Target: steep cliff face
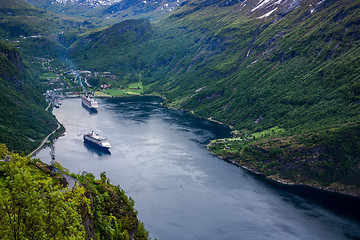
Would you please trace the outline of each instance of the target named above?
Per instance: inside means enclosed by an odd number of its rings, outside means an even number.
[[[73,44],[69,50],[70,55],[78,65],[83,68],[98,69],[105,69],[108,71],[119,73],[122,75],[135,72],[140,71],[149,63],[149,59],[143,58],[145,54],[151,50],[151,44],[149,49],[145,50],[141,48],[133,48],[134,44],[141,44],[150,41],[153,32],[150,20],[138,19],[136,20],[128,20],[121,22],[103,30],[80,37],[78,41]]]
[[[115,41],[110,45],[99,37],[110,34],[110,28],[93,37],[91,42],[84,43],[86,53],[78,46],[73,52],[76,61],[93,69],[104,70],[108,69],[122,76],[134,70],[142,74],[141,80],[149,93],[159,93],[167,97],[166,106],[185,109],[197,115],[230,124],[236,129],[239,137],[245,139],[252,133],[262,133],[263,138],[257,137],[250,141],[241,142],[229,150],[223,144],[219,147],[221,154],[241,164],[258,165],[252,170],[271,175],[280,174],[284,179],[289,175],[303,174],[295,182],[319,181],[322,186],[335,185],[334,189],[342,189],[338,184],[345,186],[354,185],[357,190],[360,182],[353,177],[351,183],[346,176],[354,176],[359,173],[358,143],[353,132],[358,132],[358,127],[360,108],[360,1],[312,0],[248,0],[240,1],[218,0],[190,0],[185,2],[167,18],[152,24],[147,37],[129,41]],[[275,134],[270,130],[279,126],[287,146],[277,145]],[[299,142],[286,142],[293,138],[305,139],[312,144],[304,150]],[[319,134],[324,139],[329,138],[324,148],[324,142],[317,142]],[[336,141],[333,139],[344,139],[349,135],[355,141]],[[122,68],[128,63],[138,68]],[[343,154],[333,154],[330,149],[336,149]],[[342,169],[340,174],[335,174],[337,169]],[[97,56],[94,60],[86,56]],[[293,170],[286,165],[288,161]],[[357,126],[352,129],[347,126]]]
[[[0,143],[4,143],[16,151],[23,151],[27,153],[36,148],[42,139],[44,137],[56,128],[56,121],[52,114],[45,111],[47,103],[41,94],[35,90],[38,80],[32,79],[18,51],[3,41],[0,41],[0,127]]]
[[[82,172],[84,173],[76,178],[87,188],[87,195],[91,200],[91,216],[87,213],[86,208],[83,212],[82,216],[88,237],[87,239],[117,239],[144,240],[149,239],[148,233],[144,226],[137,217],[137,212],[134,208],[134,201],[125,194],[124,190],[117,186],[110,184],[105,172],[101,173],[99,180],[95,180],[94,175],[90,173]]]
[[[208,1],[192,0],[183,3],[180,8],[167,18],[153,24],[146,38],[125,38],[121,41],[103,41],[103,37],[111,35],[114,29],[110,28],[92,35],[91,41],[80,43],[73,50],[73,56],[81,66],[104,71],[109,70],[123,76],[134,70],[142,73],[144,83],[150,85],[149,92],[154,91],[166,95],[169,106],[188,109],[196,114],[229,123],[239,129],[249,129],[253,131],[260,131],[278,125],[287,129],[295,129],[299,131],[326,127],[355,121],[358,115],[360,95],[358,90],[359,49],[360,30],[359,25],[360,1],[341,1],[299,0],[268,1],[262,0],[234,1],[216,0]],[[260,121],[255,120],[262,116]]]
[[[22,236],[22,238],[31,239],[35,236],[40,236],[45,239],[80,239],[95,240],[112,239],[145,240],[149,239],[148,234],[143,225],[138,219],[133,200],[127,197],[124,191],[120,187],[110,184],[103,171],[100,180],[95,180],[94,175],[90,173],[84,173],[80,176],[73,174],[69,175],[59,163],[55,162],[55,168],[36,159],[31,160],[18,154],[10,153],[5,144],[0,144],[0,159],[4,159],[7,154],[11,156],[9,161],[3,161],[0,165],[0,179],[2,183],[0,186],[1,196],[0,206],[2,210],[0,214],[3,225],[0,231],[1,239],[16,239],[16,236]],[[11,226],[14,221],[12,217],[14,212],[18,213],[16,217],[16,226]],[[69,180],[78,182],[75,186],[69,186]],[[14,199],[10,196],[22,196]]]
[[[1,61],[0,70],[0,76],[3,80],[10,81],[16,85],[16,86],[20,86],[23,84],[24,80],[24,65],[22,60],[18,51],[8,45],[3,41],[0,41],[0,63]]]

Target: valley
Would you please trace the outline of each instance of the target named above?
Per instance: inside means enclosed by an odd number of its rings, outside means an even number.
[[[25,156],[34,150],[46,136],[57,128],[58,124],[44,97],[47,90],[54,90],[68,97],[78,97],[85,89],[79,85],[80,77],[86,90],[96,97],[114,99],[118,97],[147,96],[161,96],[164,100],[161,105],[170,109],[182,110],[196,117],[228,125],[232,131],[232,136],[225,139],[214,139],[207,143],[208,149],[218,157],[274,181],[289,184],[309,186],[356,197],[360,197],[360,74],[360,1],[314,0],[180,0],[146,1],[116,0],[102,1],[0,0],[0,109],[0,142],[16,153]]]
[[[220,144],[216,153],[272,178],[295,183],[307,184],[342,192],[349,186],[351,193],[357,195],[359,184],[357,177],[359,172],[358,143],[352,132],[359,132],[359,96],[357,91],[359,62],[359,29],[356,13],[359,8],[359,2],[348,1],[344,2],[285,1],[281,3],[262,1],[246,4],[242,2],[224,5],[222,1],[205,2],[194,1],[184,4],[178,11],[157,22],[142,20],[127,20],[96,32],[84,35],[70,47],[70,56],[81,66],[96,70],[109,70],[134,81],[141,78],[147,93],[158,94],[166,97],[165,106],[188,111],[197,116],[229,124],[234,128],[237,138],[245,138],[249,135],[255,136],[262,132],[271,132],[233,145],[231,152]],[[270,130],[275,127],[282,129],[281,133],[273,135]],[[284,152],[285,145],[290,147],[287,151],[294,152],[295,156]],[[288,164],[296,166],[296,170],[288,169]],[[258,146],[267,146],[259,151]],[[280,165],[285,170],[281,174]],[[253,154],[245,154],[248,150]],[[293,141],[288,139],[303,139]],[[347,176],[345,181],[341,176]]]
[[[317,179],[315,184],[325,188],[331,185],[350,186],[359,189],[357,177],[342,179],[343,174],[330,169],[343,169],[347,176],[358,176],[359,169],[358,146],[359,142],[352,132],[360,131],[358,119],[360,110],[358,84],[359,50],[358,1],[326,2],[308,0],[275,2],[271,1],[227,2],[218,0],[209,2],[197,1],[184,2],[177,10],[162,18],[138,19],[123,18],[120,22],[104,27],[91,21],[84,16],[74,14],[70,17],[40,10],[20,0],[9,19],[19,19],[15,17],[25,13],[17,7],[22,3],[29,13],[41,21],[30,24],[32,30],[14,32],[11,28],[3,28],[12,43],[17,47],[34,74],[45,84],[45,79],[53,87],[64,84],[73,92],[80,93],[73,76],[65,74],[73,69],[82,69],[82,76],[88,84],[88,90],[100,97],[138,95],[156,95],[167,98],[163,105],[172,108],[185,110],[197,116],[228,124],[233,127],[235,138],[247,139],[236,144],[232,150],[217,148],[216,153],[234,159],[239,163],[249,162],[256,172],[263,168],[262,159],[267,159],[266,165],[273,166],[264,175],[280,177],[285,181],[305,182]],[[299,157],[289,156],[284,158],[288,162],[292,158],[307,163],[294,172],[287,168],[287,174],[279,174],[278,159],[284,157],[283,144],[277,145],[279,141],[287,144]],[[58,83],[45,76],[52,73],[57,75],[61,73],[65,82]],[[309,149],[322,149],[319,151],[303,151],[303,143],[286,139],[301,139],[306,142]],[[55,28],[51,24],[47,26],[40,22],[46,19],[57,24]],[[272,159],[269,154],[270,145],[276,153]],[[38,59],[48,59],[48,67]],[[274,126],[283,130],[272,134]],[[258,146],[267,146],[265,150],[257,151]],[[250,149],[257,154],[243,154]],[[308,176],[310,170],[303,169],[309,164],[312,173]],[[332,146],[336,146],[337,152],[331,153]],[[292,179],[292,175],[300,175],[304,177]],[[353,141],[346,141],[349,135]],[[333,159],[331,164],[325,159]],[[326,139],[326,143],[317,139]]]

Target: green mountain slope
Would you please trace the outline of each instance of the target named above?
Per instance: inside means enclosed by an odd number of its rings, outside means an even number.
[[[50,166],[41,162],[37,159],[30,160],[17,154],[11,154],[11,161],[0,161],[0,206],[2,210],[0,216],[2,223],[0,234],[2,239],[90,239],[149,239],[148,234],[143,225],[138,219],[133,200],[127,196],[120,187],[110,184],[105,172],[100,174],[100,179],[96,180],[93,174],[85,172],[81,175],[70,174],[60,164],[56,163],[57,173],[54,172],[54,166]],[[0,144],[0,159],[4,159],[9,152],[4,144]],[[70,178],[76,178],[78,182],[74,188],[66,181]]]
[[[122,75],[133,72],[140,71],[148,64],[150,63],[147,59],[147,55],[148,51],[144,54],[143,49],[134,47],[137,44],[144,44],[152,35],[152,31],[150,21],[141,19],[137,20],[127,20],[112,26],[103,30],[96,31],[81,37],[77,42],[75,42],[70,50],[70,55],[77,63],[80,67],[95,69],[103,69],[103,70],[116,72]]]
[[[227,7],[224,1],[190,1],[170,17],[151,26],[147,25],[145,30],[124,29],[125,22],[85,37],[73,46],[73,56],[80,65],[95,69],[108,70],[123,74],[133,71],[142,71],[146,77],[144,82],[153,84],[151,89],[165,94],[169,101],[169,105],[192,110],[199,115],[230,123],[239,129],[262,130],[277,125],[287,129],[303,130],[312,128],[316,129],[354,121],[358,118],[360,96],[358,87],[359,57],[359,1],[334,1],[321,5],[312,13],[309,7],[310,1],[303,1],[292,9],[285,5],[275,13],[266,18],[257,18],[263,12],[251,11],[252,6],[239,3]]]
[[[0,37],[4,40],[8,41],[19,49],[23,57],[28,63],[33,62],[33,57],[50,58],[58,59],[60,58],[64,59],[66,55],[66,47],[70,45],[74,40],[75,36],[85,30],[93,27],[91,23],[86,21],[76,19],[71,17],[50,12],[35,7],[24,0],[14,0],[10,1],[6,0],[0,0]],[[32,66],[32,68],[36,68],[36,66]]]
[[[360,106],[360,28],[360,1],[337,1],[333,0],[323,1],[308,0],[290,1],[226,1],[220,0],[208,1],[192,0],[184,3],[180,9],[161,21],[145,25],[141,22],[125,22],[82,37],[71,48],[72,56],[81,67],[104,71],[109,70],[122,76],[139,73],[148,93],[159,93],[167,97],[166,106],[186,109],[197,115],[226,123],[234,126],[240,138],[249,138],[249,133],[262,132],[251,136],[255,143],[268,145],[265,139],[277,138],[280,134],[268,129],[280,128],[282,137],[296,136],[311,144],[310,150],[301,152],[305,155],[310,154],[320,154],[322,159],[326,159],[329,154],[339,161],[329,167],[334,171],[340,166],[353,170],[352,177],[359,169],[359,161],[357,147],[359,141],[355,138],[342,146],[338,141],[360,132],[359,122]],[[246,159],[252,163],[264,158],[269,159],[269,151],[256,151],[257,145],[245,141],[235,146],[236,158]],[[359,188],[357,180],[351,183],[335,174],[330,177],[318,178],[319,185],[327,185],[337,182],[353,184]],[[322,163],[308,160],[315,172],[328,172]],[[302,149],[303,144],[298,141],[289,142],[294,149]],[[336,146],[349,157],[343,158],[341,154],[331,152]],[[254,148],[257,154],[244,154],[244,149]],[[316,139],[318,134],[323,138],[330,137],[326,144]],[[301,166],[294,174],[310,172]],[[289,154],[284,154],[286,162],[294,158]],[[308,179],[309,174],[305,174],[303,179]],[[143,31],[135,30],[141,26]],[[257,168],[247,167],[259,172]],[[301,155],[300,150],[295,153]]]
[[[0,0],[0,35],[4,38],[16,38],[21,36],[25,37],[43,35],[57,34],[62,31],[81,27],[83,22],[76,19],[51,13],[42,9],[36,8],[24,0]]]
[[[208,45],[198,48],[192,58],[187,61],[183,61],[184,68],[181,72],[181,78],[175,82],[183,82],[182,87],[194,85],[192,89],[208,86],[193,96],[188,91],[183,97],[188,97],[180,106],[192,110],[201,115],[214,118],[218,120],[225,120],[238,128],[244,128],[260,130],[278,125],[286,129],[319,127],[330,124],[336,124],[356,119],[358,106],[355,102],[358,96],[346,96],[348,89],[342,84],[351,85],[357,82],[356,76],[359,50],[356,37],[358,27],[349,23],[349,27],[338,24],[329,16],[338,14],[355,3],[349,1],[341,6],[328,7],[316,12],[311,16],[303,17],[311,11],[306,8],[307,2],[290,12],[284,17],[280,19],[259,19],[247,14],[248,10],[244,9],[236,14],[225,13],[221,16],[224,20],[218,23],[220,28],[216,29]],[[191,16],[183,17],[181,21],[186,21],[192,17],[198,19],[202,16],[209,16],[210,13],[200,15],[200,9],[196,11]],[[194,77],[203,75],[201,81],[191,81]],[[346,28],[348,37],[343,36]],[[340,72],[334,69],[340,69],[345,70]],[[240,12],[244,14],[239,19]],[[176,99],[180,97],[170,95]],[[178,95],[178,90],[173,92]]]
[[[5,144],[15,151],[23,151],[27,153],[36,148],[40,143],[43,138],[56,128],[57,124],[55,119],[51,113],[45,111],[47,104],[44,98],[40,93],[36,82],[32,78],[28,70],[22,61],[19,52],[5,42],[0,40],[0,89],[1,93],[0,100],[0,142]]]
[[[117,23],[122,20],[129,19],[138,19],[142,18],[149,19],[157,19],[165,16],[178,7],[184,0],[164,0],[160,1],[154,0],[149,0],[145,1],[139,0],[106,1],[93,0],[83,1],[67,1],[45,0],[28,0],[26,1],[36,6],[58,14],[65,14],[77,18],[86,19],[90,22],[104,26]]]
[[[34,7],[23,0],[0,0],[0,36],[7,41],[0,41],[0,59],[1,63],[0,74],[0,89],[2,93],[0,99],[0,124],[1,128],[0,135],[0,142],[5,143],[12,149],[19,152],[22,151],[28,153],[39,145],[42,139],[56,128],[57,124],[55,119],[51,113],[45,111],[47,104],[44,97],[40,93],[44,91],[36,75],[42,71],[41,66],[34,63],[34,57],[59,58],[65,56],[66,50],[58,41],[61,37],[65,35],[62,31],[66,29],[70,31],[81,26],[84,26],[82,21],[72,19],[68,17],[56,15]]]

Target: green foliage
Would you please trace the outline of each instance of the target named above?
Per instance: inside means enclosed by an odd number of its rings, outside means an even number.
[[[114,239],[124,240],[129,238],[131,234],[133,239],[149,239],[148,233],[141,222],[139,222],[136,216],[138,214],[134,208],[134,203],[133,199],[127,197],[124,191],[118,186],[112,185],[107,177],[105,172],[101,172],[99,181],[96,180],[94,175],[90,173],[84,172],[78,177],[79,181],[88,188],[93,196],[94,222],[97,239],[111,240]]]
[[[33,56],[37,57],[50,56],[57,59],[60,59],[64,57],[66,53],[66,49],[56,41],[53,39],[49,37],[39,37],[37,38],[30,38],[22,40],[20,46],[20,51],[26,56]]]
[[[84,172],[81,176],[72,174],[84,184],[73,189],[64,188],[60,175],[51,174],[47,165],[37,160],[30,160],[12,153],[12,160],[8,162],[1,162],[0,167],[0,222],[2,227],[0,231],[0,239],[87,239],[96,235],[97,239],[115,240],[124,239],[149,239],[149,235],[143,224],[137,220],[137,213],[134,209],[134,201],[126,196],[125,192],[118,186],[111,185],[104,171],[100,176],[100,181],[95,180],[94,174]],[[9,154],[6,145],[0,143],[0,157]],[[57,162],[56,167],[62,171],[66,170]]]
[[[19,53],[3,41],[0,41],[0,53],[1,51],[0,61],[2,62],[0,74],[0,90],[2,93],[0,97],[0,142],[6,143],[9,148],[19,152],[23,151],[28,153],[39,145],[42,139],[49,133],[56,128],[56,121],[53,115],[45,111],[47,104],[43,96],[38,91],[37,84],[26,71],[26,67],[22,61]]]
[[[258,138],[267,136],[271,136],[274,137],[281,134],[281,133],[285,131],[285,129],[278,128],[276,125],[275,127],[273,127],[269,129],[267,129],[263,131],[254,133],[249,136],[249,137],[254,138]]]
[[[70,55],[79,66],[88,69],[103,71],[108,71],[121,74],[118,75],[125,75],[128,73],[135,73],[143,67],[148,62],[146,59],[146,52],[142,52],[143,49],[132,48],[134,47],[130,43],[147,41],[152,32],[150,22],[147,20],[127,20],[100,31],[90,33],[80,38],[77,42],[73,44],[70,50]]]
[[[282,179],[289,180],[294,183],[304,183],[321,187],[327,187],[332,190],[358,195],[360,192],[360,160],[359,156],[360,148],[360,125],[357,123],[342,126],[334,129],[321,131],[320,132],[273,139],[269,138],[260,138],[241,141],[236,141],[228,142],[224,141],[218,142],[214,141],[209,146],[210,150],[226,159],[230,159],[236,163],[269,177],[276,175]],[[229,150],[225,146],[231,147]]]
[[[270,176],[280,172],[282,177],[295,181],[316,179],[323,184],[338,183],[357,184],[357,177],[348,178],[342,177],[357,174],[356,165],[359,149],[349,141],[344,140],[344,136],[354,131],[344,126],[358,125],[360,109],[360,47],[359,40],[360,2],[348,0],[327,2],[316,7],[316,11],[311,12],[308,4],[300,4],[293,8],[280,5],[278,10],[266,18],[259,18],[259,11],[252,11],[253,4],[240,2],[231,4],[227,0],[207,1],[190,0],[168,17],[153,23],[147,20],[127,20],[111,26],[85,33],[75,29],[84,23],[45,13],[26,5],[21,6],[21,0],[17,1],[0,13],[3,17],[0,22],[0,35],[12,37],[37,33],[51,33],[53,25],[59,25],[52,30],[71,29],[59,37],[59,41],[63,46],[70,47],[69,52],[75,63],[84,69],[112,72],[118,76],[116,88],[103,92],[112,95],[154,93],[165,96],[167,106],[185,109],[196,115],[224,122],[243,132],[255,141],[234,141],[215,144],[212,150],[226,158],[240,157],[242,164],[249,164],[250,168]],[[17,64],[4,56],[15,51],[10,46],[3,46],[0,58],[2,79],[0,88],[8,93],[0,98],[2,108],[0,112],[0,141],[8,143],[11,148],[20,146],[27,151],[50,129],[38,123],[51,123],[50,117],[36,119],[38,109],[32,104],[37,97],[31,92],[33,88],[15,88],[17,83],[27,80]],[[22,50],[26,55],[34,55],[33,46],[43,46],[40,51],[59,58],[66,50],[50,37],[20,41],[19,46],[28,47]],[[99,205],[113,197],[104,193],[108,183],[90,184],[89,188],[102,194]],[[310,153],[318,147],[333,157],[328,161],[322,159],[316,162]],[[110,217],[101,215],[98,226],[117,226]],[[115,231],[100,227],[99,234],[113,238]],[[131,90],[124,89],[137,81],[143,88]],[[24,16],[34,16],[27,27]],[[298,160],[295,164],[287,162],[291,157]],[[8,8],[12,9],[13,15],[6,16]],[[97,87],[103,79],[94,80]],[[42,23],[45,18],[49,24],[45,27]],[[304,163],[300,156],[310,160]],[[34,99],[24,101],[24,96]],[[357,139],[354,134],[350,134],[351,138]],[[279,140],[274,137],[280,137],[287,140]],[[336,174],[335,168],[342,169]],[[297,136],[293,142],[291,136]],[[23,106],[31,106],[30,110]],[[335,139],[343,139],[340,143]]]
[[[38,77],[41,79],[46,79],[57,78],[58,77],[55,73],[49,72],[45,72],[47,73],[44,73],[40,76]]]
[[[13,160],[4,164],[0,168],[1,175],[5,178],[1,183],[0,190],[0,220],[1,224],[0,235],[0,239],[85,239],[85,234],[80,211],[81,206],[89,206],[89,200],[85,196],[85,189],[80,187],[69,191],[62,191],[60,185],[54,185],[53,180],[33,168],[29,164],[27,159],[13,154]]]
[[[114,88],[103,90],[102,93],[112,96],[113,97],[125,96],[132,95],[142,95],[144,92],[141,82],[137,82],[139,83],[132,83],[127,86],[127,87],[120,89],[114,89]],[[100,95],[101,93],[97,92],[96,94]]]
[[[331,1],[319,6],[313,13],[307,4],[300,4],[294,8],[279,7],[278,11],[265,18],[259,18],[257,11],[251,11],[254,5],[240,3],[228,6],[224,1],[200,1],[190,0],[167,18],[151,24],[139,21],[126,21],[108,28],[82,36],[71,49],[75,61],[86,68],[102,71],[110,70],[120,76],[141,72],[145,93],[157,93],[166,97],[165,105],[188,110],[196,115],[224,122],[243,132],[255,142],[235,141],[214,144],[211,150],[227,159],[240,158],[239,163],[270,176],[280,175],[293,181],[319,181],[322,185],[337,184],[358,184],[358,177],[347,177],[356,175],[359,150],[353,142],[344,140],[344,135],[353,131],[348,128],[341,133],[344,126],[358,124],[360,109],[360,46],[359,41],[360,1]],[[311,152],[320,147],[325,153],[320,161],[315,161]],[[300,148],[300,140],[312,145],[304,149]],[[306,137],[290,141],[293,135]],[[322,136],[322,140],[314,145],[317,136]],[[327,162],[325,154],[329,154],[333,157]],[[288,139],[283,142],[276,137]],[[303,162],[302,156],[310,161]],[[335,136],[331,129],[337,129]],[[336,174],[335,168],[342,169]],[[333,139],[342,139],[339,143]]]
[[[8,149],[6,145],[2,143],[0,143],[0,159],[4,159],[9,153]]]
[[[254,132],[260,132],[274,126],[295,132],[313,131],[356,121],[359,116],[359,60],[360,53],[357,24],[352,24],[359,20],[359,1],[334,2],[319,9],[307,18],[303,18],[309,11],[307,6],[300,6],[287,14],[283,19],[277,21],[275,13],[265,20],[258,20],[256,15],[247,14],[248,8],[235,6],[221,7],[222,0],[205,4],[201,1],[191,1],[168,17],[152,24],[139,21],[125,21],[112,27],[86,35],[72,46],[72,57],[82,66],[96,70],[110,70],[120,76],[142,70],[144,88],[148,93],[156,92],[166,96],[168,105],[193,111],[197,115],[208,117],[231,124],[238,129],[248,129]]]
[[[5,38],[11,38],[26,37],[42,35],[58,34],[62,31],[75,29],[81,27],[87,27],[90,25],[83,21],[65,16],[55,14],[33,6],[24,0],[13,0],[9,1],[5,0],[0,0],[0,35]]]

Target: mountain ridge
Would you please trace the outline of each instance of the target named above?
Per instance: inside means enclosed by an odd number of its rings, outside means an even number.
[[[0,117],[0,142],[5,143],[12,149],[19,152],[23,151],[27,153],[36,148],[47,134],[56,128],[56,121],[53,115],[49,112],[45,112],[46,102],[42,95],[38,91],[40,86],[36,86],[37,82],[33,79],[27,67],[23,62],[19,52],[2,40],[0,42],[0,60],[1,64],[0,73],[0,91],[3,93],[0,99],[1,106]]]
[[[286,179],[293,174],[300,174],[297,180],[307,182],[310,175],[310,180],[317,181],[318,186],[326,187],[332,183],[339,192],[350,185],[359,190],[359,182],[354,177],[352,183],[345,175],[327,174],[336,172],[336,168],[353,176],[359,171],[359,159],[356,154],[359,141],[353,137],[353,141],[345,141],[347,136],[354,136],[353,132],[359,132],[360,93],[359,89],[360,51],[359,45],[360,35],[359,23],[360,9],[360,1],[316,1],[312,0],[292,1],[240,1],[231,5],[221,0],[207,1],[192,0],[183,3],[180,8],[166,18],[151,24],[148,37],[142,41],[119,42],[109,48],[101,45],[95,33],[93,40],[80,45],[87,49],[86,54],[75,43],[71,48],[72,56],[79,66],[93,70],[106,70],[110,65],[106,62],[111,62],[112,68],[108,68],[120,76],[141,74],[141,79],[148,93],[156,93],[166,97],[165,106],[186,110],[195,115],[228,124],[234,127],[235,139],[242,139],[237,145],[231,140],[216,149],[215,153],[226,158],[233,157],[235,162],[258,166],[252,170]],[[303,150],[300,141],[289,142],[289,153],[275,142],[278,137],[303,139],[309,146],[308,151]],[[283,163],[295,161],[297,157],[293,158],[291,149],[295,149],[295,155],[303,153],[304,165],[292,164],[300,168],[289,169],[286,173],[282,172]],[[122,35],[110,35],[107,29],[103,29],[99,35],[120,40]],[[275,154],[269,163],[261,160],[269,158],[270,153]],[[332,155],[337,160],[326,162],[326,157]],[[337,149],[345,155],[333,154],[331,149]],[[129,62],[138,67],[123,69]],[[272,132],[274,128],[282,129],[280,133]],[[319,141],[319,137],[324,138],[328,137],[329,141]],[[85,56],[96,56],[96,61]],[[258,171],[267,167],[268,171]],[[326,149],[319,152],[315,149]],[[269,150],[269,145],[274,147]]]
[[[184,0],[162,0],[160,1],[154,0],[91,0],[26,0],[30,3],[38,7],[61,14],[63,14],[78,18],[90,20],[104,26],[110,24],[114,24],[122,20],[136,18],[143,18],[155,20],[164,16],[178,7]]]
[[[359,131],[360,93],[359,75],[360,67],[360,28],[360,1],[310,0],[256,0],[239,1],[217,0],[208,1],[190,0],[180,4],[179,8],[168,16],[158,21],[151,21],[143,19],[123,21],[114,25],[79,33],[72,32],[66,45],[69,56],[79,68],[96,71],[109,71],[115,74],[120,86],[141,82],[147,94],[156,94],[166,97],[165,106],[185,110],[197,116],[225,123],[233,127],[235,139],[242,139],[231,148],[216,149],[219,155],[232,156],[239,162],[246,160],[261,168],[272,167],[270,173],[281,174],[282,161],[291,161],[291,149],[297,149],[299,155],[304,142],[309,144],[309,151],[304,151],[303,160],[309,163],[309,169],[294,169],[294,174],[306,174],[310,172],[323,184],[340,183],[349,183],[346,176],[321,174],[329,167],[325,161],[316,162],[314,156],[318,154],[322,160],[332,153],[336,162],[329,161],[331,172],[339,167],[345,172],[357,173],[360,159],[356,156],[358,139],[353,137],[353,142],[346,141],[346,136],[355,136],[353,132]],[[298,138],[303,140],[289,142],[290,150],[285,152],[279,148],[286,148],[276,144],[278,136],[285,139]],[[338,151],[344,153],[350,161],[339,155],[330,151],[341,145]],[[270,153],[274,154],[273,162],[258,162],[267,157]],[[319,136],[329,137],[329,141],[319,141]],[[318,153],[315,149],[327,149]],[[282,151],[284,156],[276,155]],[[354,180],[356,188],[360,185]],[[56,57],[56,50],[51,54]],[[290,176],[287,172],[283,177]]]
[[[229,24],[223,24],[224,28],[212,35],[211,30],[202,27],[201,34],[196,24],[200,21],[190,23],[182,30],[170,27],[171,31],[177,31],[180,35],[185,32],[191,40],[183,42],[187,50],[185,54],[178,49],[175,43],[157,38],[151,41],[153,43],[157,41],[162,42],[166,49],[173,48],[168,52],[159,50],[161,57],[166,55],[167,61],[157,56],[147,55],[151,62],[142,69],[149,74],[159,71],[150,66],[160,66],[165,64],[164,70],[180,72],[185,75],[194,72],[198,74],[193,68],[195,66],[206,66],[207,70],[205,74],[209,79],[225,79],[231,76],[235,79],[239,79],[239,74],[242,75],[247,72],[251,73],[253,68],[257,65],[264,64],[272,67],[266,67],[273,72],[278,70],[283,75],[281,67],[286,60],[293,65],[291,67],[285,66],[288,75],[294,77],[299,74],[295,71],[307,72],[309,68],[316,72],[311,75],[304,75],[310,78],[317,77],[327,79],[320,75],[325,71],[316,70],[316,62],[328,65],[327,58],[336,58],[344,51],[356,51],[356,45],[351,45],[353,41],[358,41],[358,35],[357,28],[347,30],[347,35],[342,42],[332,36],[333,35],[338,38],[342,38],[339,32],[344,31],[345,27],[340,26],[338,30],[334,29],[334,33],[330,33],[326,40],[319,40],[323,37],[319,33],[317,37],[318,50],[308,44],[303,50],[302,45],[307,43],[309,37],[300,35],[302,30],[296,30],[296,20],[301,27],[303,26],[301,14],[305,14],[304,10],[298,11],[300,17],[294,18],[294,24],[282,27],[281,20],[271,19],[256,19],[258,26],[257,28],[252,27],[248,33],[243,33],[239,34],[241,30],[246,31],[246,27],[240,29],[232,26],[234,22],[228,21]],[[193,110],[194,103],[194,99],[200,103],[204,102],[207,99],[216,99],[212,95],[218,96],[215,83],[213,93],[209,92],[212,89],[208,86],[194,95],[194,91],[203,87],[209,83],[199,84],[200,81],[192,81],[190,85],[196,85],[190,88],[187,79],[181,78],[181,81],[174,81],[175,86],[183,80],[183,89],[189,89],[186,94],[189,99],[184,103],[184,107]],[[297,100],[293,100],[291,96],[278,96],[279,104],[288,105],[295,105],[313,104],[319,96],[315,98],[308,93],[309,99]],[[196,9],[200,10],[202,5],[200,0],[200,6],[194,3],[188,4],[185,10],[181,9],[169,17],[172,21],[177,21],[180,16],[185,17],[184,12],[188,13]],[[178,76],[169,74],[171,76],[162,78],[167,80],[167,86],[172,85],[168,80],[179,78]],[[313,28],[315,33],[323,30],[309,22],[308,28]],[[148,47],[145,43],[142,51],[147,51],[146,48],[158,49],[160,48],[154,44]],[[117,51],[111,49],[103,54],[98,54],[99,58],[108,55],[112,55],[111,51]],[[167,92],[167,97],[171,99],[173,89],[170,87]],[[217,58],[226,60],[221,64],[217,64]],[[263,71],[262,78],[267,75],[271,78],[270,74]],[[165,33],[160,37],[165,38],[172,38]],[[242,37],[248,38],[242,42],[236,40]],[[249,8],[241,11],[248,12],[255,8],[248,7]],[[281,31],[274,30],[276,24],[280,27]],[[164,84],[163,80],[159,80],[157,86]],[[311,9],[305,9],[308,15],[311,13]],[[225,88],[219,92],[226,95]],[[231,82],[235,82],[229,79],[235,89],[237,85]],[[354,95],[352,98],[355,102],[358,97]],[[227,103],[222,103],[224,108],[229,102],[225,99]],[[188,61],[186,55],[192,54]],[[254,115],[253,119],[259,118],[260,112],[258,116]],[[204,60],[211,64],[204,65]],[[320,91],[325,86],[318,86]],[[115,58],[112,64],[117,64]],[[208,108],[205,112],[212,112]],[[204,73],[204,68],[199,71]],[[332,84],[329,78],[328,84]],[[311,54],[316,51],[318,54]],[[221,2],[217,0],[217,5]],[[197,36],[195,36],[194,32],[197,32]],[[215,59],[212,64],[211,59]],[[302,60],[304,64],[299,64]],[[98,52],[93,51],[95,55]],[[270,33],[271,37],[267,37]],[[206,95],[207,91],[210,95]],[[313,81],[313,84],[318,81]]]

